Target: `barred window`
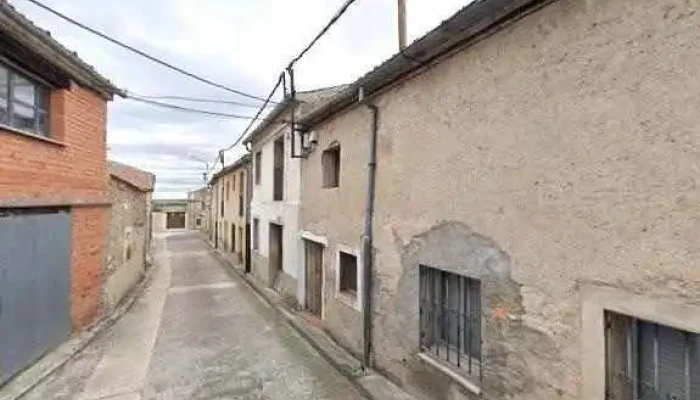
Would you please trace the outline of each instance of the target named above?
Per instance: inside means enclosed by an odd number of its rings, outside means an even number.
[[[611,312],[606,312],[605,317],[606,373],[606,400],[693,400],[700,399],[700,335]]]
[[[441,363],[456,370],[467,377],[480,382],[481,376],[481,310],[480,281],[426,266],[420,266],[420,347],[422,352]]]

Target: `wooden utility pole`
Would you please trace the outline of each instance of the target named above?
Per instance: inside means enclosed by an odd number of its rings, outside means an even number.
[[[398,4],[398,29],[399,49],[402,51],[406,46],[406,0],[397,0]]]

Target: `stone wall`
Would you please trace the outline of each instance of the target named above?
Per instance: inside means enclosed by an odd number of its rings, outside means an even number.
[[[105,305],[110,309],[115,307],[129,290],[140,280],[145,271],[147,254],[149,250],[149,215],[150,192],[144,192],[117,179],[111,178],[109,188],[109,196],[112,203],[107,261],[106,266]]]
[[[630,296],[700,306],[700,275],[694,261],[700,256],[698,213],[700,191],[696,183],[700,94],[700,4],[682,0],[560,0],[510,25],[373,100],[380,109],[379,127],[374,289],[374,357],[377,368],[420,397],[442,399],[478,398],[475,394],[418,357],[417,264],[426,264],[482,280],[484,379],[476,382],[486,399],[580,399],[583,389],[581,286],[612,287]],[[356,246],[361,240],[370,113],[359,105],[316,128],[320,148],[302,164],[302,229],[326,239],[326,282],[333,280],[332,258],[337,243]],[[334,296],[327,291],[325,321],[332,334],[358,354],[361,350],[360,330],[357,311],[334,305]],[[333,190],[322,189],[320,151],[333,140],[341,143],[341,187]]]

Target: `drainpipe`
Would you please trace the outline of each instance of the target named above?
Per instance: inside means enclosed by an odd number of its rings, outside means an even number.
[[[368,164],[368,170],[367,193],[364,224],[363,247],[363,334],[364,346],[362,364],[363,370],[367,370],[371,367],[372,333],[372,305],[371,301],[372,293],[372,276],[374,260],[373,243],[373,223],[376,181],[376,172],[378,116],[379,112],[377,106],[371,103],[365,103],[372,113],[370,139],[370,148]],[[359,94],[359,101],[364,102],[364,90],[360,87]]]

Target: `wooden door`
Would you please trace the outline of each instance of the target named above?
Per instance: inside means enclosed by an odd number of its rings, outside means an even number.
[[[322,317],[323,262],[323,245],[307,240],[305,242],[305,260],[306,282],[306,306],[307,310],[318,318]]]

